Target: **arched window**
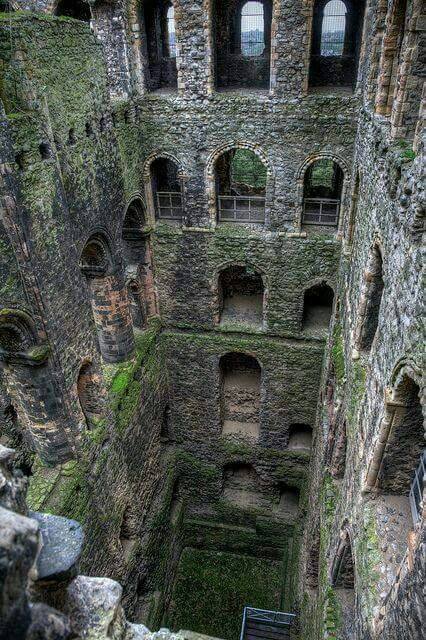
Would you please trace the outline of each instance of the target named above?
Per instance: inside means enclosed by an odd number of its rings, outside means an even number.
[[[306,290],[304,294],[303,319],[303,330],[315,331],[316,330],[323,331],[328,328],[332,312],[334,296],[334,291],[330,286],[323,282]]]
[[[142,21],[146,36],[143,41],[144,53],[148,63],[146,70],[146,80],[149,90],[153,91],[161,89],[177,89],[177,67],[176,63],[177,49],[176,24],[174,7],[170,0],[147,0],[142,3]]]
[[[364,9],[364,0],[315,0],[313,15],[311,55],[309,77],[309,87],[328,87],[332,86],[353,87],[356,82],[359,54],[361,46],[362,28]]]
[[[383,259],[379,248],[376,244],[372,250],[367,270],[364,287],[363,308],[361,307],[358,331],[358,348],[362,351],[370,351],[377,331],[379,320],[380,310],[384,287],[383,274]]]
[[[241,266],[231,266],[221,272],[219,276],[218,288],[219,306],[219,318],[220,324],[225,325],[237,323],[247,325],[261,327],[263,323],[264,288],[262,278],[260,274],[247,267]]]
[[[220,361],[220,402],[222,433],[239,435],[245,437],[258,438],[260,430],[260,407],[261,385],[261,369],[258,362],[254,357],[240,353],[229,353],[222,357]]]
[[[151,165],[151,171],[152,189],[155,202],[155,211],[157,219],[181,220],[183,216],[183,209],[182,186],[178,167],[171,159],[160,157],[153,161]]]
[[[353,638],[352,632],[355,620],[355,575],[354,560],[351,541],[348,533],[346,530],[342,536],[333,563],[331,571],[331,581],[341,614],[341,624],[342,638]]]
[[[337,163],[330,159],[324,158],[316,161],[311,164],[306,171],[304,178],[303,211],[302,223],[306,225],[337,226],[338,222],[341,203],[341,198],[343,183],[343,172]]]
[[[214,0],[213,9],[215,56],[215,77],[217,89],[234,89],[243,88],[268,89],[270,85],[271,35],[272,11],[272,0],[252,0],[244,2],[243,0]]]
[[[321,35],[320,56],[343,56],[346,25],[346,7],[342,0],[329,0],[324,9],[321,31]]]
[[[262,2],[254,1],[249,1],[243,5],[241,13],[241,52],[244,57],[261,56],[265,49],[264,10]]]
[[[170,5],[167,10],[166,18],[167,34],[167,51],[168,57],[172,58],[176,58],[176,43],[175,20],[175,13],[173,5]]]
[[[222,154],[217,160],[215,166],[215,177],[216,181],[218,222],[250,223],[265,223],[265,213],[267,170],[260,158],[252,151],[248,149],[232,149]]]
[[[73,18],[82,21],[89,22],[91,18],[89,3],[83,0],[61,0],[58,4],[56,9],[55,14],[59,16],[65,16]]]

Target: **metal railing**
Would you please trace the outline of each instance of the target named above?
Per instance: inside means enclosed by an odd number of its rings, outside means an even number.
[[[167,219],[182,219],[183,215],[183,201],[181,192],[156,192],[157,206],[157,210],[158,218]]]
[[[218,195],[218,207],[219,221],[228,221],[240,223],[264,223],[265,219],[265,197],[255,196],[228,196]]]
[[[290,628],[294,623],[296,618],[295,614],[266,610],[258,609],[250,607],[245,607],[244,609],[240,640],[244,640],[245,633],[248,621],[271,624],[283,628]]]
[[[426,450],[424,450],[421,456],[419,464],[415,472],[411,486],[409,496],[410,505],[414,524],[415,525],[420,521],[421,517],[423,494],[426,482]]]
[[[302,224],[318,224],[328,226],[337,226],[340,208],[340,200],[335,199],[315,198],[305,198],[303,202],[303,215]]]

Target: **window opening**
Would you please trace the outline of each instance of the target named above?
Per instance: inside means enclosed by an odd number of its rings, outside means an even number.
[[[63,0],[58,3],[57,8],[55,12],[57,16],[65,16],[73,18],[82,21],[89,22],[91,18],[90,8],[88,2],[84,2],[83,0]]]
[[[172,4],[167,10],[166,18],[167,30],[168,57],[172,58],[176,58],[176,43],[175,20],[175,12]]]
[[[241,52],[243,56],[248,57],[259,56],[263,54],[265,49],[264,18],[264,8],[261,2],[250,1],[243,6],[241,14]]]
[[[220,273],[219,280],[219,304],[220,324],[239,323],[261,327],[263,322],[263,311],[264,289],[262,278],[259,274],[244,266],[232,266]]]
[[[220,361],[221,384],[220,389],[220,404],[222,428],[222,433],[226,435],[233,434],[246,437],[255,438],[259,436],[260,429],[261,369],[257,360],[251,356],[240,353],[231,353],[222,357]]]
[[[344,51],[344,47],[346,23],[346,5],[340,0],[331,0],[325,5],[322,23],[321,36],[321,56],[342,56]]]
[[[333,289],[325,283],[321,283],[312,287],[305,291],[304,298],[303,321],[303,330],[325,329],[328,328],[332,312],[334,293]]]
[[[255,223],[263,223],[265,219],[265,214],[267,171],[266,167],[253,151],[245,149],[233,149],[220,156],[216,163],[216,181],[218,197],[218,217],[220,222]]]
[[[158,218],[163,219],[181,220],[183,215],[183,202],[181,184],[177,165],[169,159],[163,158],[158,158],[151,164],[151,172],[153,184],[153,190],[155,198],[156,214]]]
[[[336,163],[329,159],[321,159],[312,163],[306,171],[304,182],[304,195],[302,223],[308,225],[337,226],[338,222],[341,202],[341,195],[343,184],[343,172],[340,167]]]

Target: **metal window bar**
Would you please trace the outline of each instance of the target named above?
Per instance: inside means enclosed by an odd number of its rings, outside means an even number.
[[[413,480],[410,489],[409,498],[413,521],[415,526],[421,519],[421,510],[423,498],[423,494],[426,483],[426,448],[422,454],[419,464],[415,472]]]
[[[302,223],[307,225],[311,224],[329,226],[337,226],[339,217],[340,205],[340,200],[335,199],[315,198],[305,198],[303,204],[303,214]]]
[[[320,56],[342,56],[344,51],[344,45],[346,25],[346,7],[342,0],[331,0],[325,5],[321,30],[321,35]]]
[[[244,636],[248,620],[249,621],[265,622],[268,623],[273,624],[282,628],[290,628],[295,621],[297,615],[289,613],[274,611],[258,609],[250,607],[244,607],[243,618],[240,637],[240,640],[244,640]]]
[[[157,202],[157,213],[159,218],[164,219],[182,219],[183,215],[183,207],[182,194],[179,192],[156,192]]]
[[[218,205],[219,221],[225,222],[250,223],[264,223],[265,219],[265,197],[253,196],[226,196],[218,195]]]
[[[241,52],[243,56],[248,57],[260,56],[264,53],[265,47],[264,24],[264,11],[262,2],[250,1],[243,6],[241,14]]]

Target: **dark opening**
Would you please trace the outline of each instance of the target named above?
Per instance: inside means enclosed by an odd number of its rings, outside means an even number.
[[[102,413],[104,397],[102,391],[100,383],[100,377],[95,370],[92,363],[88,362],[83,364],[80,370],[77,382],[77,392],[81,408],[86,420],[87,427],[89,430],[98,426]]]
[[[239,323],[261,327],[263,322],[263,306],[264,290],[262,278],[260,274],[244,266],[231,266],[220,273],[218,286],[220,318],[220,324]]]
[[[158,158],[151,164],[151,169],[152,189],[155,202],[156,216],[158,218],[180,220],[182,219],[183,211],[182,190],[178,167],[174,162],[166,158]]]
[[[42,159],[45,160],[49,159],[51,156],[51,149],[49,144],[47,143],[41,143],[39,146],[39,152]]]
[[[314,5],[312,39],[309,85],[313,87],[338,86],[353,87],[356,82],[359,53],[361,44],[364,3],[353,0],[317,0]]]
[[[146,52],[149,68],[148,87],[150,91],[166,88],[170,89],[177,88],[177,74],[176,57],[177,51],[174,6],[169,0],[150,0],[144,2],[142,8],[146,37]]]
[[[278,510],[282,515],[293,516],[297,514],[299,509],[300,491],[297,487],[294,487],[283,483],[279,485],[279,495]]]
[[[101,241],[94,238],[89,240],[82,252],[80,262],[80,266],[83,272],[92,273],[102,275],[104,275],[109,266],[108,255],[105,247]]]
[[[303,330],[327,329],[328,328],[332,312],[334,295],[333,289],[324,282],[307,289],[304,295],[303,319],[302,326]]]
[[[5,0],[1,0],[3,1],[0,1],[0,12],[4,13],[5,12],[9,12],[13,11],[13,8],[9,2]]]
[[[85,126],[86,136],[90,138],[91,137],[94,135],[93,128],[91,124],[92,123],[87,122]]]
[[[214,5],[214,31],[216,70],[216,85],[218,89],[246,88],[265,89],[269,88],[270,78],[272,0],[249,1],[239,0],[215,0]]]
[[[76,139],[75,130],[74,128],[70,128],[69,130],[68,137],[68,143],[69,145],[73,145],[76,144],[77,140]]]
[[[141,286],[135,281],[128,282],[127,289],[128,297],[133,326],[139,329],[144,329],[147,323],[146,312],[143,303],[143,292]]]
[[[265,202],[267,175],[267,168],[253,151],[246,149],[233,149],[221,155],[216,161],[215,168],[216,191],[218,199],[218,222],[224,222],[263,223],[265,219]]]
[[[289,436],[288,449],[299,450],[310,450],[312,443],[312,429],[309,425],[303,424],[291,424],[289,431]]]
[[[332,571],[332,585],[339,603],[341,612],[342,628],[342,637],[349,639],[354,638],[355,608],[355,579],[353,554],[349,536],[346,532],[344,539],[341,542],[334,561]]]
[[[163,412],[162,418],[160,435],[161,441],[167,443],[172,439],[171,430],[171,410],[169,405],[166,405]]]
[[[88,3],[83,0],[60,0],[58,4],[55,12],[57,16],[65,16],[73,18],[82,21],[89,22],[91,18],[90,8]]]
[[[332,476],[337,479],[342,479],[344,475],[346,464],[347,438],[346,421],[344,421],[339,413],[331,423],[328,439],[327,450],[327,462]]]
[[[337,163],[329,159],[321,159],[312,163],[308,168],[304,176],[303,211],[302,223],[309,225],[337,226],[339,218],[343,180],[343,172]]]
[[[408,496],[414,472],[420,461],[420,457],[425,446],[423,415],[419,396],[420,392],[419,386],[409,377],[405,377],[398,389],[398,403],[404,403],[404,417],[392,429],[387,444],[378,478],[378,485],[383,493]]]
[[[369,273],[369,280],[367,286],[366,296],[367,298],[365,312],[363,320],[359,347],[362,350],[370,350],[377,331],[381,304],[384,287],[383,274],[383,259],[379,249],[376,245],[373,250],[368,269]]]
[[[260,403],[261,381],[261,369],[257,360],[251,356],[239,353],[231,353],[221,357],[220,364],[221,383],[220,388],[220,401],[222,432],[227,435],[233,434],[246,437],[258,437],[260,430]]]

